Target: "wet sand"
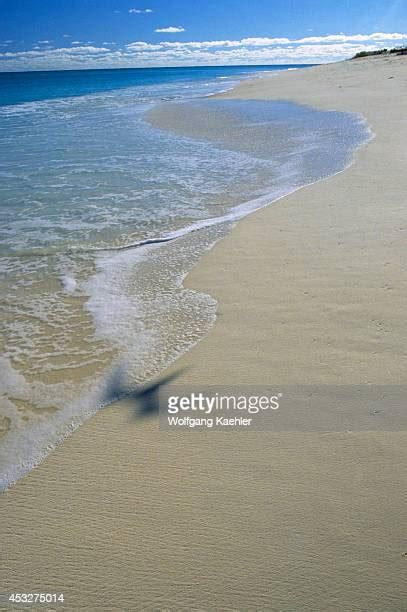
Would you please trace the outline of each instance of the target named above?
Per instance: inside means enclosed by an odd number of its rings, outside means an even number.
[[[0,592],[63,592],[68,608],[228,610],[406,610],[407,601],[407,485],[407,431],[259,433],[170,433],[159,431],[156,415],[135,416],[132,399],[104,410],[84,425],[36,469],[0,497],[1,550]],[[219,301],[217,322],[207,337],[174,365],[172,372],[180,371],[177,383],[224,384],[405,384],[407,367],[407,278],[405,273],[407,162],[407,127],[405,108],[407,89],[407,60],[403,57],[365,59],[270,76],[240,85],[228,97],[287,99],[321,108],[363,113],[376,137],[358,152],[355,164],[342,173],[301,190],[242,220],[231,234],[206,255],[185,281],[186,286],[212,294]]]

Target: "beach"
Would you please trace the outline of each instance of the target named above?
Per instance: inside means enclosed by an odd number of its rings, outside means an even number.
[[[230,610],[405,610],[407,599],[406,487],[407,433],[401,419],[399,430],[353,431],[304,431],[201,433],[166,432],[159,429],[156,415],[134,417],[134,400],[126,399],[100,411],[48,456],[42,464],[0,496],[1,549],[0,592],[41,592],[64,593],[66,608]],[[367,120],[375,137],[356,152],[354,163],[340,173],[299,190],[244,218],[231,232],[206,253],[183,282],[187,288],[212,295],[217,301],[217,322],[203,339],[163,374],[177,376],[176,385],[299,385],[405,385],[407,281],[405,271],[407,132],[405,113],[407,70],[406,57],[376,57],[290,71],[245,82],[223,95],[223,99],[287,100],[321,109],[359,113]]]

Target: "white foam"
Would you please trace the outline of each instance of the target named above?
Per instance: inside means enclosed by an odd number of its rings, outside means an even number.
[[[1,413],[11,419],[11,428],[0,446],[0,463],[2,467],[0,478],[0,491],[5,489],[38,465],[49,453],[54,448],[68,436],[88,417],[96,412],[106,398],[110,383],[109,375],[99,379],[93,386],[83,390],[83,394],[76,398],[77,391],[76,385],[70,385],[61,383],[48,385],[37,382],[30,383],[12,367],[11,363],[5,358],[0,358],[1,383],[11,396],[38,406],[47,406],[60,408],[57,412],[44,418],[38,417],[27,422],[22,420],[12,400],[1,397]],[[61,398],[66,398],[63,406]]]
[[[73,276],[65,275],[61,277],[61,282],[65,292],[68,294],[73,294],[77,288],[77,282],[76,280]]]

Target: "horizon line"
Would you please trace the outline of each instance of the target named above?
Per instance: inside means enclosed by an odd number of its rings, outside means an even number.
[[[312,66],[337,63],[344,61],[348,59],[337,60],[329,62],[323,62],[291,63],[249,64],[211,64],[179,65],[147,66],[119,67],[66,68],[51,68],[46,70],[42,69],[18,70],[0,70],[0,75],[6,74],[46,73],[51,72],[81,72],[92,71],[115,70],[135,70],[168,69],[203,68],[217,68],[240,67],[255,67],[262,66],[266,67],[275,66]]]

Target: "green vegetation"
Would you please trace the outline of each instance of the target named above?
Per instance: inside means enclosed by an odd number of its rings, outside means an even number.
[[[362,57],[381,55],[388,55],[392,54],[399,55],[407,55],[407,45],[402,47],[395,47],[391,49],[383,48],[385,49],[380,49],[372,51],[361,51],[355,54],[351,59],[364,58]]]

